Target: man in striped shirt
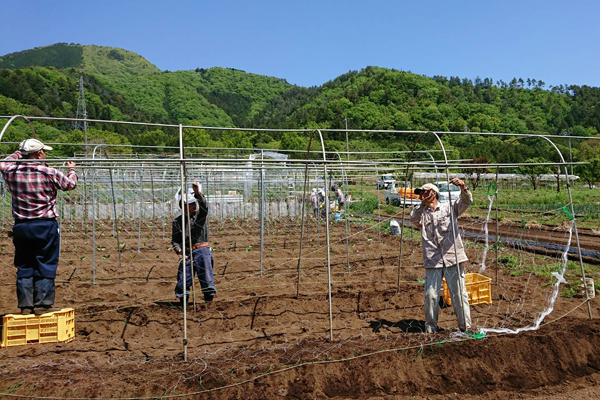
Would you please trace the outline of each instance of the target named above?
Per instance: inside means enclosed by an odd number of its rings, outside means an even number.
[[[35,313],[37,315],[60,310],[54,306],[55,296],[55,279],[59,259],[60,243],[60,234],[57,221],[56,195],[58,190],[68,191],[76,188],[78,178],[73,168],[76,164],[72,162],[65,163],[69,169],[67,174],[49,166],[43,161],[46,157],[46,152],[53,149],[36,139],[26,139],[20,145],[20,149],[0,162],[0,170],[12,197],[12,211],[15,221],[13,229],[13,242],[15,246],[15,255],[14,262],[17,269],[17,277],[16,281],[18,305],[24,315]]]

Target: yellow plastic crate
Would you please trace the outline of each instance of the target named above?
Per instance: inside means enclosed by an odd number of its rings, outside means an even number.
[[[2,320],[2,339],[1,348],[32,344],[57,343],[64,343],[73,340],[75,335],[75,314],[73,308],[65,308],[60,311],[53,312],[38,316],[34,315],[15,315],[13,314],[5,315]]]
[[[488,304],[492,304],[491,293],[491,278],[475,273],[470,273],[465,275],[465,285],[467,290],[469,301],[469,305]],[[445,278],[443,280],[443,291],[442,291],[444,300],[448,305],[452,304],[449,290],[448,289]]]

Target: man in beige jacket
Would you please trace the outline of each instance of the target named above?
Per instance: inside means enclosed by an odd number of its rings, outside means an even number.
[[[411,221],[413,225],[421,230],[423,257],[426,273],[424,305],[426,319],[425,328],[427,333],[434,333],[437,329],[440,290],[444,276],[450,292],[452,303],[458,322],[459,329],[463,332],[471,328],[471,322],[468,295],[466,289],[464,267],[460,264],[468,261],[458,229],[457,222],[457,217],[466,211],[473,200],[471,192],[462,180],[455,178],[450,183],[460,187],[461,191],[460,197],[455,201],[451,198],[448,203],[439,203],[439,188],[430,183],[424,185],[414,191],[420,198],[421,204],[413,209],[411,213]]]

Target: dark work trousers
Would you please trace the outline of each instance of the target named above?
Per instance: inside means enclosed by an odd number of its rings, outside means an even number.
[[[16,220],[13,229],[13,241],[15,248],[14,264],[17,269],[17,278],[16,283],[18,304],[19,308],[47,307],[53,305],[55,300],[55,280],[60,250],[60,235],[57,221],[53,219],[33,219],[31,220]]]
[[[217,291],[214,284],[213,273],[213,258],[211,248],[207,247],[200,247],[202,248],[195,249],[192,254],[195,273],[196,273],[200,282],[201,288],[204,298],[212,300]],[[176,298],[183,298],[183,262],[180,262],[178,267],[177,282],[175,289]],[[192,284],[191,261],[189,256],[186,261],[186,296],[189,296],[189,290]]]

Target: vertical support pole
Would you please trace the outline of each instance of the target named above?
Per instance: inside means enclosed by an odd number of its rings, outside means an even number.
[[[122,190],[123,204],[123,215],[122,217],[123,223],[125,226],[126,216],[126,207],[128,203],[126,200],[126,187],[125,172],[124,170],[120,173],[122,173],[122,180],[123,186]]]
[[[574,224],[573,224],[575,235],[578,252],[578,255],[580,264],[581,274],[584,286],[585,287],[586,283],[586,279],[581,250],[578,233],[575,214],[572,197],[571,188],[568,172],[566,164],[564,168],[566,179],[566,184],[569,198],[569,202],[572,216]],[[585,291],[586,297],[586,303],[587,301],[589,319],[592,320],[592,312],[589,294],[587,289],[587,287]]]
[[[151,167],[150,172],[151,189],[152,197],[152,229],[153,243],[153,247],[157,246],[156,245],[156,224],[155,217],[156,219],[155,212],[155,203],[156,203],[154,187],[153,174],[153,170]]]
[[[317,243],[319,247],[321,246],[320,237],[321,232],[320,231],[320,224],[322,216],[321,208],[320,205],[320,201],[319,203],[318,212],[316,220],[316,224],[317,228],[316,230],[317,234]],[[319,194],[319,190],[321,187],[321,183],[320,181],[318,169],[316,165],[315,166],[315,178],[317,189],[317,195]]]
[[[325,203],[326,213],[326,236],[327,258],[328,284],[329,315],[330,329],[330,341],[334,342],[333,341],[333,329],[332,306],[331,274],[331,267],[330,244],[330,229],[329,225],[330,221],[330,209],[328,187],[328,183],[329,181],[328,176],[326,155],[324,145],[322,134],[319,129],[317,131],[320,136],[322,149],[323,159],[323,167],[325,183],[325,197],[326,205]]]
[[[207,231],[210,232],[210,222],[212,213],[210,211],[211,204],[210,200],[209,191],[209,187],[208,170],[204,169],[205,180],[206,196],[205,195],[207,206],[207,210],[209,210],[208,216],[206,221]]]
[[[302,247],[304,232],[304,222],[307,182],[308,155],[310,151],[313,137],[316,131],[320,136],[323,160],[323,167],[325,183],[324,187],[325,195],[325,199],[327,203],[325,208],[326,214],[326,222],[327,262],[328,284],[328,292],[330,335],[330,341],[333,341],[333,329],[332,306],[331,281],[331,266],[330,247],[329,216],[330,212],[328,190],[327,186],[328,179],[326,155],[322,133],[318,130],[315,130],[311,135],[309,139],[305,172],[305,178],[304,191],[302,201],[303,205],[302,206],[302,230],[300,244],[300,251],[298,261],[298,289],[299,287],[300,269],[302,254]]]
[[[345,206],[344,215],[345,222],[346,244],[347,265],[348,273],[352,272],[351,271],[350,260],[349,234],[349,216],[348,211],[349,203],[345,201],[348,197],[348,192],[347,175],[342,171],[344,175],[344,208]]]
[[[345,231],[347,263],[347,269],[349,275],[351,271],[350,262],[349,237],[348,212],[348,205],[345,200],[348,196],[347,176],[344,169],[341,157],[338,152],[338,157],[340,161],[341,170],[342,174],[342,179],[344,199],[343,198],[345,210],[344,208]]]
[[[64,195],[62,191],[59,191],[60,206],[59,207],[60,211],[59,216],[59,232],[63,232],[63,226],[62,228],[63,223],[64,209]],[[60,254],[60,250],[62,247],[63,235],[60,236],[59,254]]]
[[[294,206],[295,214],[295,221],[297,225],[299,211],[298,196],[298,189],[297,182],[296,169],[294,169],[294,202],[295,208]]]
[[[224,185],[224,181],[225,181],[224,177],[224,173],[225,172],[221,171],[221,180],[220,184],[221,194],[221,199],[220,203],[221,211],[221,219],[220,223],[222,228],[224,225],[224,218],[226,214],[224,210],[225,206],[225,202],[224,191],[225,190]]]
[[[138,218],[139,216],[138,229],[138,253],[140,252],[141,246],[141,228],[142,224],[143,208],[143,162],[140,171],[140,204],[138,214],[139,212]]]
[[[187,283],[185,259],[186,249],[185,233],[186,231],[186,220],[182,207],[182,254],[183,256],[181,261],[183,265],[182,271],[183,273],[182,277],[183,281],[183,327],[183,355],[184,361],[187,361],[187,303],[186,299]],[[183,127],[180,123],[179,128],[180,156],[180,177],[181,191],[182,199],[186,192],[184,150],[183,141]]]
[[[263,271],[264,237],[264,207],[265,185],[264,162],[264,157],[263,150],[261,150],[261,158],[260,181],[261,192],[260,199],[260,276],[263,277]]]
[[[303,247],[303,242],[305,230],[305,218],[306,198],[308,182],[308,155],[310,151],[312,139],[312,135],[310,136],[305,166],[304,178],[303,193],[301,199],[302,204],[301,207],[301,234],[299,246],[299,254],[297,268],[297,292],[296,297],[299,297],[300,278],[301,266],[302,253]]]
[[[95,191],[96,171],[95,164],[96,163],[92,162],[92,180],[91,185],[92,207],[92,284],[96,284],[95,278],[96,272],[96,222]],[[94,149],[93,156],[94,157],[96,148]]]
[[[112,174],[112,169],[108,165],[107,163],[108,168],[107,169],[109,173],[110,181],[111,185],[112,201],[113,206],[115,206],[116,201],[115,196],[113,185]],[[116,225],[116,218],[115,218],[111,220],[112,224],[112,235],[116,237],[116,230],[117,232]],[[108,155],[105,148],[104,150],[105,154],[105,158],[108,159]]]
[[[83,213],[82,222],[82,230],[85,234],[86,237],[88,233],[88,226],[87,222],[88,218],[87,195],[87,181],[85,171],[84,169],[83,176],[83,187],[82,208],[82,215]]]
[[[112,195],[113,213],[114,219],[113,228],[115,231],[115,236],[117,240],[117,249],[119,261],[119,267],[121,267],[122,258],[122,254],[120,243],[120,239],[118,221],[118,216],[116,206],[116,200],[114,188],[112,169],[109,167],[109,172],[111,187]]]
[[[184,242],[187,235],[188,240],[190,259],[190,267],[192,285],[191,288],[193,303],[193,308],[195,313],[197,311],[196,306],[196,295],[194,279],[195,268],[194,264],[193,251],[193,247],[191,229],[191,219],[190,215],[182,212],[182,219],[186,219],[187,227],[186,234],[182,236]],[[187,193],[187,189],[189,186],[187,178],[188,177],[187,170],[187,166],[186,166],[184,178],[184,182],[185,192],[181,193]],[[185,295],[185,299],[187,300],[187,295]],[[187,267],[185,264],[185,270]],[[187,208],[187,202],[186,205]],[[187,301],[184,302],[187,303]]]
[[[380,199],[380,189],[378,183],[376,186],[377,199],[378,215],[378,239],[380,245],[381,243],[381,220]],[[376,183],[379,178],[379,174],[377,165],[375,166],[376,172]],[[381,250],[380,251],[380,256],[381,254]],[[380,248],[381,249],[381,246],[379,246]]]
[[[406,205],[408,189],[408,179],[410,171],[410,163],[412,160],[413,152],[411,152],[409,160],[407,162],[407,166],[404,183],[404,195],[402,205],[402,217],[400,225],[400,239],[398,261],[397,289],[398,294],[400,291],[400,287],[402,259],[403,248],[404,236],[404,230],[406,209]]]
[[[291,220],[291,208],[290,199],[292,195],[291,190],[293,188],[292,179],[290,176],[290,172],[286,168],[284,169],[285,173],[285,180],[287,183],[287,187],[283,188],[285,189],[286,213],[287,218]]]
[[[442,142],[441,143],[441,138],[437,137],[441,145],[444,156],[445,161],[446,177],[448,194],[448,198],[450,206],[450,223],[452,228],[452,232],[453,238],[457,238],[457,225],[455,228],[454,219],[454,212],[453,201],[450,188],[450,183],[449,166],[447,157],[445,149]],[[460,270],[461,268],[458,259],[456,244],[457,243],[453,242],[454,253],[458,277],[458,283],[459,291],[461,294],[461,302],[463,301],[462,294],[466,292],[463,287],[465,283],[460,277]],[[467,328],[465,311],[463,307],[462,315],[463,323],[463,327]],[[457,221],[459,216],[456,216]],[[462,190],[461,193],[462,196]]]
[[[167,212],[165,194],[166,168],[163,173],[162,186],[162,237],[163,241],[165,238],[165,228],[166,222],[165,220]]]
[[[499,286],[499,271],[500,267],[499,260],[499,248],[500,244],[499,229],[499,209],[498,192],[498,188],[496,188],[496,195],[494,199],[495,205],[495,218],[496,222],[495,229],[496,233],[495,248],[496,257],[495,264],[496,269],[495,284]],[[496,185],[498,185],[498,179],[496,179]]]

